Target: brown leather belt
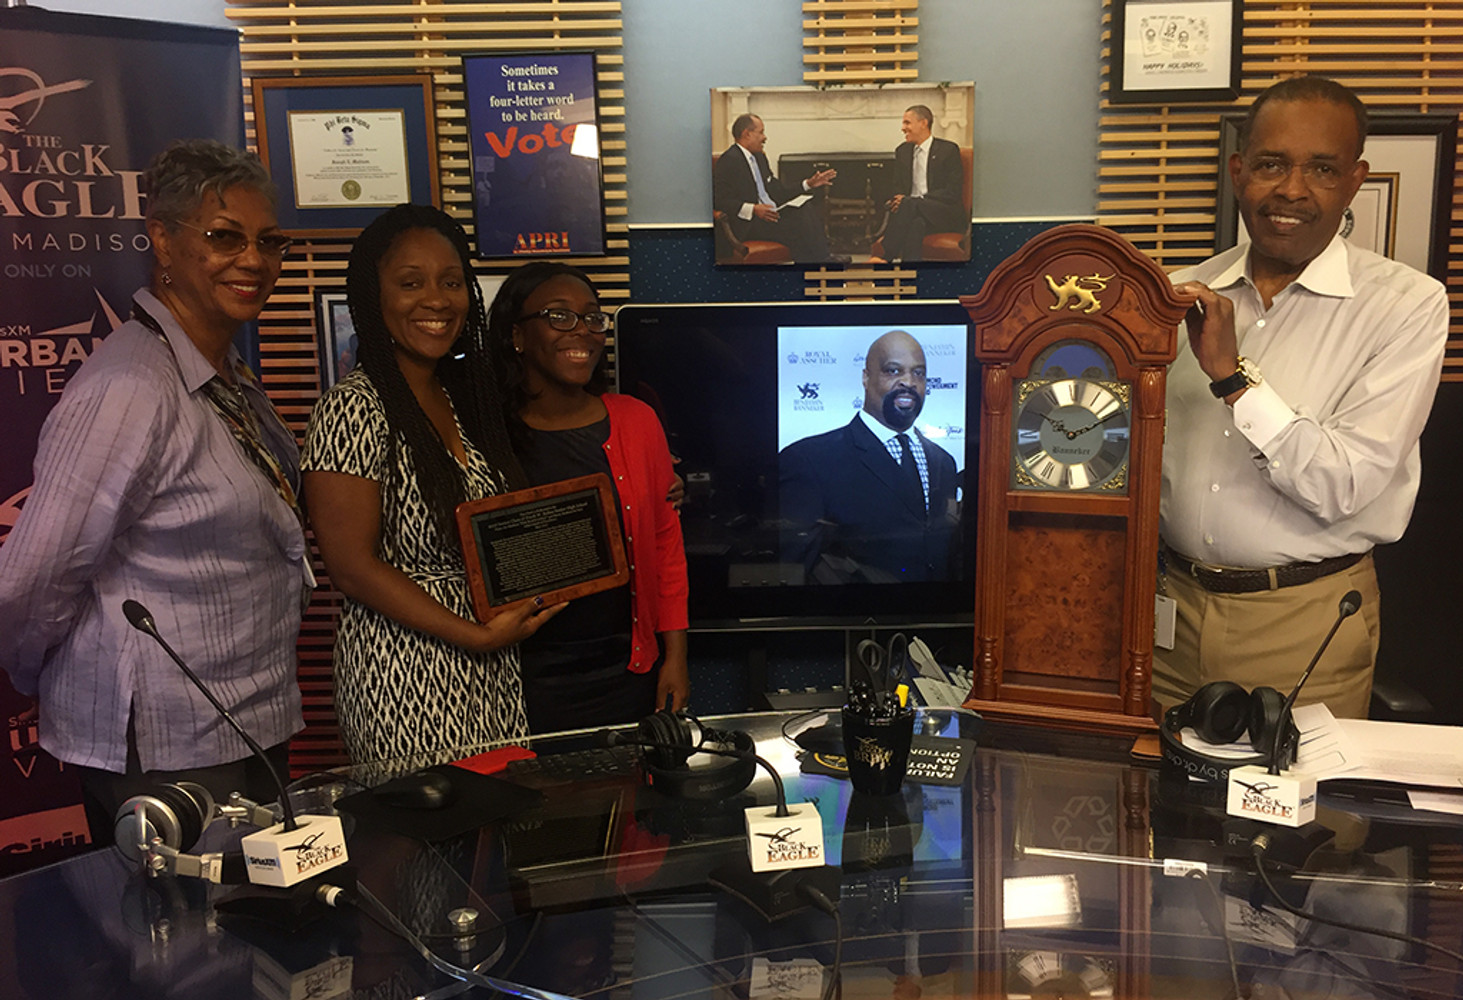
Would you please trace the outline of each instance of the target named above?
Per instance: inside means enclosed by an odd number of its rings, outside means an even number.
[[[1190,575],[1208,592],[1232,594],[1261,592],[1305,584],[1347,569],[1361,561],[1367,553],[1354,553],[1313,562],[1294,563],[1266,569],[1222,569],[1198,563],[1164,545],[1163,552],[1168,563]]]

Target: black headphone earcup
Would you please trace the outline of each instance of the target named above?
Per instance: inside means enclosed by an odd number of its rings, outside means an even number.
[[[686,759],[692,752],[687,748],[684,758],[679,752],[673,754],[677,761],[673,767],[662,767],[647,755],[645,759],[647,783],[657,791],[671,798],[718,802],[739,794],[751,784],[756,772],[755,742],[749,734],[736,730],[723,732],[703,729],[704,744],[719,744],[742,752],[742,757],[713,757],[701,766],[687,766]]]
[[[1250,695],[1240,685],[1227,681],[1215,681],[1202,686],[1187,704],[1186,720],[1200,737],[1208,743],[1219,745],[1233,743],[1244,734],[1250,720]]]
[[[637,727],[640,737],[646,742],[685,748],[684,750],[676,750],[661,746],[643,748],[645,759],[656,767],[669,770],[684,765],[694,744],[689,728],[679,715],[664,711],[657,711],[641,720]]]
[[[1265,686],[1255,688],[1251,695],[1248,719],[1248,732],[1251,746],[1258,751],[1269,752],[1277,729],[1285,698],[1276,688]]]

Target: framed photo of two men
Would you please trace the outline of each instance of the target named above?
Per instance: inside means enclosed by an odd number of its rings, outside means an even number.
[[[712,217],[717,265],[787,265],[950,261],[969,261],[973,186],[974,82],[818,89],[811,87],[713,88],[711,94]]]

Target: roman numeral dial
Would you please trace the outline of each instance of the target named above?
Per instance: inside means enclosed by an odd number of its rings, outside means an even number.
[[[1029,380],[1016,385],[1017,412],[1013,430],[1012,487],[1020,489],[1074,492],[1089,491],[1125,492],[1130,432],[1129,412],[1131,395],[1127,383],[1071,378],[1054,380]]]

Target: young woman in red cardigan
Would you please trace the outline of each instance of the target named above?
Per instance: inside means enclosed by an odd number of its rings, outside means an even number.
[[[575,267],[552,261],[534,261],[515,270],[505,281],[489,310],[489,340],[504,381],[510,439],[531,486],[599,472],[608,474],[614,487],[632,575],[626,586],[577,599],[520,646],[525,700],[531,732],[546,732],[635,722],[671,701],[676,710],[685,705],[689,692],[687,665],[687,571],[679,518],[667,495],[675,478],[664,432],[653,409],[632,397],[605,392],[604,349],[611,323],[588,276]]]

